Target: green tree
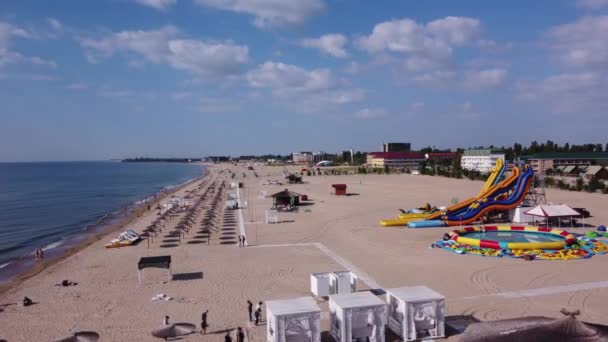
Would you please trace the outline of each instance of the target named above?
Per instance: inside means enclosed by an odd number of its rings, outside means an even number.
[[[590,179],[590,180],[587,188],[589,192],[596,192],[597,190],[601,190],[604,188],[604,184],[602,182],[598,177],[594,176]]]

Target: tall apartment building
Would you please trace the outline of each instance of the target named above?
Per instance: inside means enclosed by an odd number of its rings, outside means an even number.
[[[382,152],[410,152],[411,148],[411,144],[409,143],[405,143],[397,142],[399,143],[393,142],[382,143]]]

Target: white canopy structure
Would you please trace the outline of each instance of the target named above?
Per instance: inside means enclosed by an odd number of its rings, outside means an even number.
[[[388,312],[388,325],[391,330],[398,335],[405,341],[409,341],[441,337],[445,337],[445,309],[444,296],[429,288],[424,286],[408,287],[396,288],[387,290]]]
[[[320,317],[320,308],[311,297],[301,297],[288,300],[275,300],[266,302],[267,326],[267,342],[320,342],[321,338]]]
[[[385,342],[385,331],[387,308],[386,303],[381,300],[369,291],[346,294],[329,295],[330,322],[330,332],[337,342]]]
[[[581,216],[581,214],[567,205],[564,204],[538,205],[524,213],[528,215],[546,218],[548,224],[549,218],[555,218],[568,217],[573,218],[571,217]],[[558,222],[561,227],[561,221],[558,221]]]
[[[311,292],[318,297],[326,297],[333,294],[342,294],[355,292],[357,288],[357,275],[350,271],[334,271],[336,272],[313,273],[311,275]]]

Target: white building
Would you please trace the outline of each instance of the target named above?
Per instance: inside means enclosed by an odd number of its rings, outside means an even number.
[[[313,154],[310,152],[294,152],[296,153],[292,153],[292,161],[296,164],[308,164],[313,162]]]
[[[463,155],[461,158],[461,168],[464,169],[474,171],[478,171],[482,173],[487,173],[491,172],[496,165],[496,161],[499,159],[505,160],[505,155],[504,151],[491,149],[477,149],[473,150],[465,150]]]

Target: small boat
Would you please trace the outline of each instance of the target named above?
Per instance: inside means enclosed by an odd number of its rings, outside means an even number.
[[[121,233],[117,239],[114,239],[109,243],[104,246],[107,248],[116,248],[129,246],[133,244],[141,238],[141,237],[138,233],[134,231],[129,229]]]

